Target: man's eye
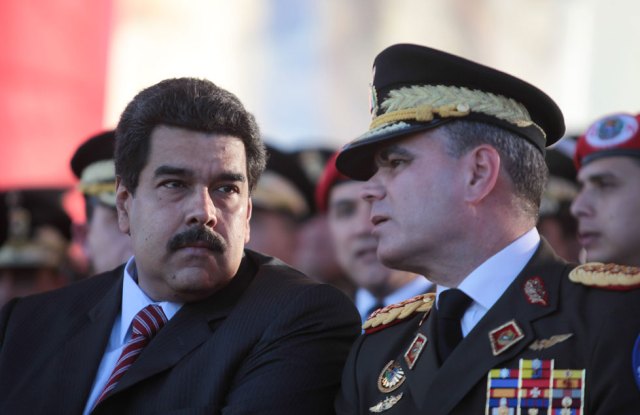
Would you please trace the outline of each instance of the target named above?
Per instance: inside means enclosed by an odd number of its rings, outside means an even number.
[[[356,210],[355,206],[351,204],[344,204],[342,205],[336,206],[334,210],[333,208],[333,213],[336,218],[348,218],[354,215]]]
[[[229,194],[230,193],[239,193],[239,189],[237,186],[233,185],[226,185],[218,188],[218,189],[220,192]]]
[[[401,165],[405,163],[405,160],[396,158],[394,158],[388,160],[388,165],[393,168],[399,167]]]
[[[161,183],[162,188],[163,187],[171,189],[175,189],[184,187],[184,183],[180,181],[176,180],[168,180]]]

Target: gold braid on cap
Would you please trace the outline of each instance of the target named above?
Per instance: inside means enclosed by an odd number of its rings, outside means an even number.
[[[413,120],[423,122],[431,121],[438,114],[441,118],[460,117],[468,116],[470,112],[482,113],[510,123],[520,127],[534,126],[540,130],[544,137],[547,137],[541,127],[534,123],[524,105],[510,98],[495,94],[461,87],[438,85],[426,85],[406,87],[391,91],[380,107],[386,112],[372,119],[370,129],[375,129],[388,123]]]
[[[79,191],[86,195],[93,196],[98,196],[104,193],[115,193],[116,187],[115,181],[110,182],[96,183],[79,183],[78,186]]]

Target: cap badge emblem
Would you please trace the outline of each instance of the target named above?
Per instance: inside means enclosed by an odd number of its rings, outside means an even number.
[[[585,135],[586,141],[592,146],[598,148],[617,146],[633,139],[638,131],[638,121],[632,116],[625,114],[617,114],[603,119],[597,122],[589,128]]]

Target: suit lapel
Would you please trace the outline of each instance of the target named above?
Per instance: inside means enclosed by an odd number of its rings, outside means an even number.
[[[137,360],[123,376],[109,396],[115,395],[119,392],[176,365],[187,354],[211,338],[217,326],[216,322],[225,321],[252,281],[255,273],[249,260],[244,260],[241,268],[227,287],[204,300],[196,303],[185,304],[178,312],[154,338],[142,352]]]
[[[121,306],[122,278],[122,268],[118,268],[113,274],[114,283],[100,298],[95,300],[95,305],[87,312],[78,315],[70,330],[71,336],[61,350],[59,377],[55,387],[59,389],[60,407],[69,413],[81,413],[85,405],[99,365],[105,350],[113,324]],[[86,300],[93,303],[92,299]]]
[[[422,363],[427,374],[416,374],[421,379],[410,381],[412,393],[419,402],[418,408],[428,407],[437,410],[439,414],[449,414],[478,383],[484,381],[490,369],[495,368],[517,357],[528,344],[535,340],[536,336],[532,326],[533,322],[555,311],[558,305],[559,291],[562,267],[557,265],[557,260],[546,243],[542,241],[541,245],[532,259],[496,303],[449,357],[442,367],[438,369],[435,347],[430,347]],[[489,334],[496,329],[512,320],[522,330],[524,337],[496,355],[492,349]],[[525,283],[533,279],[539,282],[546,295],[545,304],[533,300],[524,290]],[[433,337],[434,319],[430,315],[427,330]],[[423,392],[416,395],[414,390]]]

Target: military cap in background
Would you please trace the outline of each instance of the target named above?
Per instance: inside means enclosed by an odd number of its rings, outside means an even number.
[[[329,159],[336,153],[336,148],[314,147],[307,148],[299,149],[293,152],[299,164],[305,172],[311,184],[315,187],[319,180]],[[315,200],[312,188],[311,197],[312,205]]]
[[[304,220],[313,213],[313,184],[309,179],[305,170],[301,167],[295,154],[280,150],[270,145],[266,145],[268,157],[266,167],[259,180],[252,194],[253,207],[255,208],[280,212],[289,215],[297,220]]]
[[[333,187],[338,184],[343,182],[352,180],[340,172],[336,167],[335,162],[339,152],[335,152],[331,158],[327,162],[324,170],[317,183],[315,197],[317,209],[321,212],[325,213],[328,211],[329,199],[329,195]]]
[[[115,207],[115,166],[114,162],[115,134],[113,130],[103,132],[91,137],[78,148],[74,154],[70,162],[73,173],[80,181],[78,185],[79,190],[87,197],[94,197],[100,202],[108,206]]]
[[[370,100],[372,121],[368,132],[349,143],[341,150],[336,162],[338,169],[350,177],[360,180],[366,180],[374,173],[373,154],[380,143],[409,134],[427,130],[455,120],[463,119],[489,123],[516,133],[536,146],[541,151],[561,138],[565,132],[563,115],[554,101],[535,86],[503,72],[451,54],[423,46],[408,44],[396,44],[382,51],[374,61]]]
[[[71,220],[62,205],[62,197],[66,189],[56,189],[32,189],[22,190],[18,189],[0,192],[1,211],[6,212],[6,218],[3,222],[6,226],[2,233],[6,233],[6,238],[0,249],[0,268],[30,268],[47,267],[56,268],[64,264],[67,258],[67,250],[71,237]]]
[[[569,218],[571,216],[568,210],[571,203],[578,193],[578,186],[576,178],[577,171],[574,165],[572,156],[576,147],[576,136],[568,136],[563,138],[555,145],[546,151],[545,158],[546,163],[549,169],[549,175],[542,198],[540,209],[540,216],[551,215],[556,214],[562,210],[566,210]]]
[[[578,140],[574,160],[577,169],[580,169],[581,166],[601,157],[614,156],[627,156],[640,157],[640,114],[634,115],[623,113],[618,113],[603,117],[592,123],[585,133]]]

